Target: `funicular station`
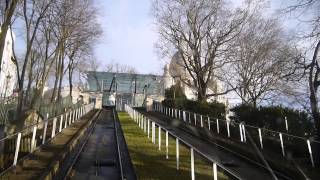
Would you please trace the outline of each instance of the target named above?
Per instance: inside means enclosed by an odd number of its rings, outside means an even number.
[[[152,104],[152,101],[161,101],[164,97],[164,90],[162,81],[162,76],[153,75],[149,74],[138,74],[120,73],[100,72],[92,71],[87,73],[87,89],[86,91],[89,95],[90,102],[96,102],[96,107],[109,106],[117,106],[118,109],[124,110],[124,104],[130,105],[136,107],[145,107]]]
[[[0,179],[134,179],[139,179],[133,164],[122,126],[119,120],[118,113],[127,113],[140,133],[152,143],[157,151],[162,151],[165,155],[162,163],[166,164],[169,159],[173,159],[177,176],[172,179],[186,179],[178,175],[187,169],[188,177],[193,180],[200,176],[197,172],[197,159],[201,158],[211,165],[210,174],[203,179],[273,179],[303,179],[308,176],[301,171],[297,171],[291,167],[299,165],[291,163],[293,158],[288,160],[286,155],[291,153],[291,146],[288,141],[296,138],[302,150],[299,163],[304,164],[311,171],[317,171],[314,167],[312,147],[309,140],[291,136],[286,133],[271,131],[250,126],[245,126],[241,123],[233,121],[218,119],[197,113],[165,106],[161,103],[164,98],[165,85],[163,76],[146,74],[115,73],[90,71],[87,75],[86,87],[79,94],[83,99],[84,104],[76,108],[51,118],[44,119],[25,129],[2,139],[0,143],[5,144],[10,140],[10,148],[4,150],[2,169]],[[276,150],[277,154],[272,154],[268,146],[272,143],[276,146]],[[279,164],[272,164],[268,154],[277,158]],[[183,161],[187,161],[188,167],[183,167]]]

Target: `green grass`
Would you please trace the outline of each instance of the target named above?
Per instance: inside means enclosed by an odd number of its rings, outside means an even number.
[[[156,128],[156,142],[154,145],[151,141],[151,129],[150,130],[150,139],[147,138],[147,136],[129,116],[128,114],[123,112],[119,112],[119,117],[130,154],[138,179],[171,179],[169,180],[178,179],[191,179],[191,170],[190,149],[180,143],[180,167],[178,171],[176,168],[176,140],[169,136],[169,159],[166,159],[165,140],[165,133],[163,130],[161,133],[161,151],[158,150],[158,128]],[[213,179],[212,163],[205,160],[201,157],[195,153],[195,179]],[[218,172],[218,179],[228,179],[222,172]],[[151,122],[149,127],[151,128]]]

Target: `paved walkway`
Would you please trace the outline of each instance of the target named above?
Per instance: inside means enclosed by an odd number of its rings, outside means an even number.
[[[9,179],[16,180],[21,179],[25,180],[32,179],[52,179],[59,169],[61,162],[73,148],[85,130],[89,125],[93,116],[95,115],[97,111],[93,110],[79,120],[74,123],[70,126],[64,129],[58,134],[50,141],[46,144],[41,147],[36,149],[34,152],[24,159],[18,162],[17,166],[7,171],[0,179]]]
[[[188,133],[179,128],[179,124],[184,122],[178,121],[173,121],[169,118],[160,114],[152,112],[147,113],[143,111],[139,111],[152,120],[159,124],[168,130],[168,131],[173,133],[183,140],[187,142],[196,148],[202,153],[211,158],[214,159],[221,164],[225,164],[227,162],[233,162],[234,165],[231,165],[227,167],[230,171],[234,172],[243,179],[254,180],[252,179],[266,180],[273,179],[269,172],[262,168],[256,166],[231,153],[224,150],[218,147],[214,144],[207,141],[203,140]]]

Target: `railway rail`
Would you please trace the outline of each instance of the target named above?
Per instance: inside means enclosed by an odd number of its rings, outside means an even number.
[[[87,132],[82,141],[79,145],[70,162],[66,165],[67,167],[62,177],[57,177],[60,179],[109,179],[122,179],[135,180],[136,176],[131,161],[120,124],[118,118],[117,114],[115,109],[110,107],[101,109],[97,118],[93,122],[91,128]]]

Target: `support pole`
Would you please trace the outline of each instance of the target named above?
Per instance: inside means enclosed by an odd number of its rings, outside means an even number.
[[[68,115],[67,111],[65,117],[65,121],[64,128],[66,128],[67,127],[68,119],[67,120],[68,116]]]
[[[239,125],[240,139],[242,143],[243,141],[243,136],[241,122]]]
[[[176,138],[176,164],[177,168],[176,166],[177,170],[179,170],[179,140],[180,139]]]
[[[285,126],[287,133],[288,131],[288,126],[287,117],[285,117]]]
[[[150,121],[151,120],[147,119],[148,123],[147,125],[147,129],[148,139],[150,138]]]
[[[194,149],[192,148],[190,149],[191,155],[191,179],[194,180],[195,180],[195,174],[194,159]]]
[[[42,144],[44,144],[46,139],[46,135],[48,122],[48,113],[47,113],[44,123],[44,129],[43,133]]]
[[[62,130],[63,119],[63,115],[61,115],[60,119],[59,128],[59,132],[63,131]]]
[[[57,118],[54,118],[53,121],[52,130],[51,137],[52,139],[55,135],[56,124]]]
[[[245,143],[246,141],[246,132],[244,124],[241,125],[242,127],[243,139]]]
[[[230,136],[230,122],[228,121],[226,121],[227,125],[227,132],[229,138]]]
[[[208,128],[210,131],[211,127],[211,121],[209,116],[208,118]]]
[[[308,141],[307,139],[307,144],[309,152],[310,158],[312,165],[312,167],[316,167],[315,166],[313,158],[312,149],[310,143],[309,139]]]
[[[170,158],[168,156],[168,131],[166,131],[166,159]]]
[[[32,153],[35,149],[36,144],[35,140],[36,136],[37,126],[36,124],[33,128],[33,132],[31,144],[31,151]]]
[[[159,125],[158,129],[159,133],[158,134],[158,144],[159,148],[158,148],[160,152],[161,148],[161,128]]]
[[[216,119],[217,131],[218,135],[219,133],[219,121],[220,120]]]
[[[147,133],[147,117],[145,117],[144,122],[144,132]]]
[[[17,138],[15,152],[13,164],[13,166],[16,166],[18,158],[20,146],[21,137],[21,133],[18,133]]]
[[[218,180],[218,175],[217,168],[217,164],[215,163],[213,163],[213,174],[214,180]]]
[[[284,146],[283,141],[282,133],[279,133],[280,140],[282,152],[282,155],[285,156]]]

